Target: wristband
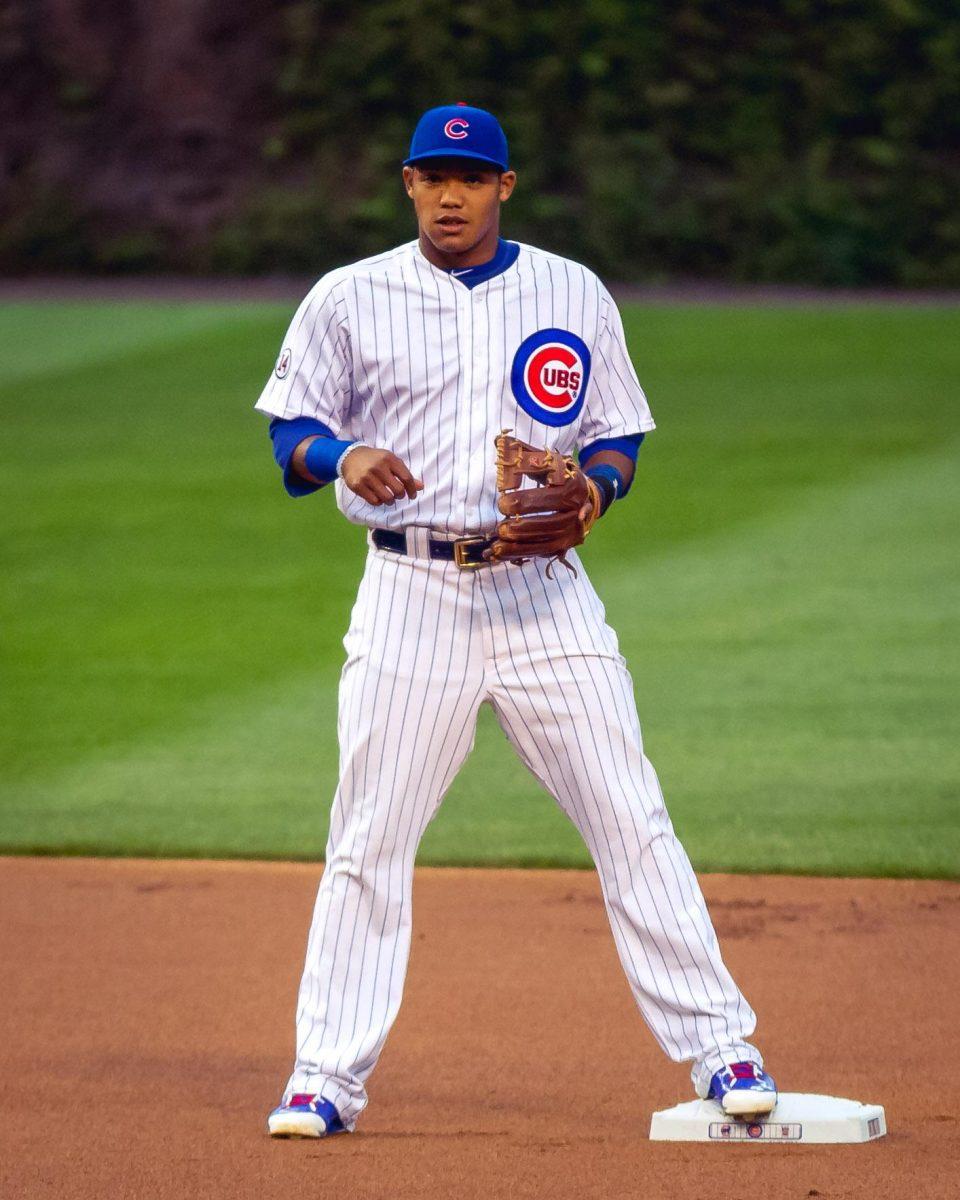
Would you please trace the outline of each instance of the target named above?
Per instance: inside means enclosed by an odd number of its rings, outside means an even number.
[[[343,479],[343,463],[349,453],[356,448],[370,448],[368,443],[360,441],[355,441],[349,443],[337,459],[336,468],[336,476]]]
[[[346,452],[359,443],[351,441],[344,441],[319,435],[307,448],[304,458],[304,465],[311,476],[324,483],[329,483],[338,477],[340,463]]]
[[[601,496],[601,509],[598,515],[602,516],[610,506],[623,492],[623,479],[618,469],[610,464],[602,463],[588,468],[584,473],[589,478],[596,484]]]

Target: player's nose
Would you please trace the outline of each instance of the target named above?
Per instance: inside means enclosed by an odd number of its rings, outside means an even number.
[[[444,207],[462,207],[463,203],[463,198],[462,193],[455,185],[447,184],[442,190],[440,198],[440,204]]]

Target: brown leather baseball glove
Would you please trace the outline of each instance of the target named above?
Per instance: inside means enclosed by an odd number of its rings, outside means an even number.
[[[547,449],[538,449],[512,436],[506,429],[495,438],[497,471],[498,507],[506,518],[498,524],[496,539],[485,555],[490,561],[519,563],[534,557],[545,557],[551,560],[547,567],[548,575],[553,561],[560,561],[575,573],[575,569],[566,559],[566,552],[584,541],[601,510],[601,496],[596,484],[583,473],[572,458]],[[526,478],[535,482],[536,487],[522,487]]]

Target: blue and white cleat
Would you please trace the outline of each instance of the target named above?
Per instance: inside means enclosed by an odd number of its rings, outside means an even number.
[[[771,1112],[777,1103],[777,1089],[774,1080],[756,1064],[751,1062],[741,1062],[729,1065],[713,1075],[707,1097],[720,1103],[725,1113],[735,1117],[761,1116]]]
[[[304,1138],[322,1138],[346,1131],[335,1106],[321,1096],[310,1094],[293,1094],[284,1097],[280,1105],[269,1114],[267,1124],[269,1136],[281,1138],[299,1137]]]

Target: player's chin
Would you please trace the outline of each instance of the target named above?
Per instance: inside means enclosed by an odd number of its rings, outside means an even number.
[[[464,251],[470,249],[476,240],[470,225],[463,223],[456,223],[444,224],[436,223],[432,229],[431,239],[438,248],[448,252]]]

